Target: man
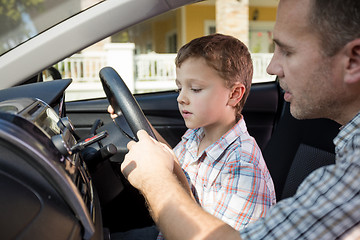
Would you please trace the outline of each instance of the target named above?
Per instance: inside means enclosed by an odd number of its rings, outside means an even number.
[[[281,201],[270,210],[266,217],[255,222],[239,232],[202,210],[183,189],[172,172],[174,159],[170,151],[153,140],[143,131],[138,132],[140,142],[130,142],[128,146],[130,150],[122,166],[122,171],[129,181],[143,193],[148,202],[155,221],[167,239],[333,239],[354,237],[355,228],[360,222],[360,30],[360,0],[280,0],[274,32],[275,52],[267,71],[279,77],[281,87],[285,90],[284,100],[289,101],[292,115],[298,119],[319,118],[329,118],[343,125],[339,134],[334,140],[336,147],[336,164],[318,169],[308,176],[299,188],[295,196]]]

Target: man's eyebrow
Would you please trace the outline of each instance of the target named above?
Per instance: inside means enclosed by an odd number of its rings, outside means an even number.
[[[281,41],[277,39],[273,39],[274,43],[279,47],[282,49],[290,50],[293,48],[290,46],[286,45],[286,44],[281,42]]]
[[[274,43],[280,47],[284,47],[284,44],[279,41],[280,40],[274,39],[273,38]]]

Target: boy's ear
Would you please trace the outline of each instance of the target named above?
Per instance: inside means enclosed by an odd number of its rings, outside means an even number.
[[[345,83],[350,84],[357,83],[355,82],[360,82],[360,38],[358,38],[348,43],[345,47],[345,51],[347,59],[345,67],[346,67],[345,71],[345,75],[344,79]]]
[[[242,98],[244,94],[246,89],[243,83],[238,82],[236,83],[235,83],[231,89],[230,95],[229,96],[228,105],[235,107]]]

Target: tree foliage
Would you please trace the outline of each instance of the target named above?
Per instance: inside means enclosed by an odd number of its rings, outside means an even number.
[[[41,10],[43,4],[45,0],[0,0],[0,54],[11,48],[15,44],[17,44],[25,40],[24,36],[29,36],[29,31],[26,27],[26,22],[23,23],[22,14],[28,14],[34,10]],[[12,32],[15,28],[17,31],[13,33]]]
[[[0,0],[0,19],[7,23],[11,25],[16,25],[20,19],[21,15],[21,7],[25,7],[27,9],[33,8],[39,6],[42,2],[43,4],[44,0]]]

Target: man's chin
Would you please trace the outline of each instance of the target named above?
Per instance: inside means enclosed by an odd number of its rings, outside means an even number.
[[[317,115],[296,107],[291,104],[290,105],[290,112],[292,116],[296,119],[300,120],[311,119],[315,119],[320,117]]]

